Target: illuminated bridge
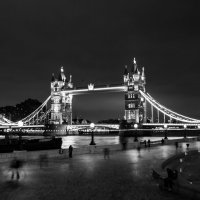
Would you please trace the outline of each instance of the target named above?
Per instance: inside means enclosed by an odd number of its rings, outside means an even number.
[[[3,116],[0,116],[0,128],[10,127],[13,128],[22,127],[26,128],[37,127],[44,127],[44,125],[48,125],[49,131],[52,127],[56,127],[60,130],[80,130],[84,128],[88,128],[89,124],[73,124],[72,119],[72,104],[73,96],[77,95],[98,93],[103,92],[123,92],[125,97],[124,121],[133,128],[141,129],[150,128],[164,128],[187,129],[185,128],[200,129],[200,120],[196,119],[177,113],[166,107],[154,99],[151,95],[146,92],[146,79],[143,66],[142,70],[138,68],[135,58],[134,59],[130,71],[129,71],[126,65],[123,77],[123,83],[118,85],[110,85],[96,86],[90,82],[87,87],[81,88],[75,87],[72,81],[72,77],[71,74],[68,81],[66,77],[62,66],[58,77],[52,75],[51,86],[51,94],[37,109],[26,117],[17,122],[13,122],[7,119]],[[112,129],[119,129],[119,125],[109,124],[97,125],[96,126]]]

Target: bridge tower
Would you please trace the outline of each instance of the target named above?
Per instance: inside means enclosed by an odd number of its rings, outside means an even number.
[[[123,77],[124,79],[124,83],[127,87],[127,90],[125,94],[125,120],[129,123],[134,123],[140,124],[146,122],[146,102],[144,98],[141,95],[139,91],[140,90],[144,92],[145,92],[145,88],[146,80],[144,72],[144,67],[142,68],[142,72],[141,74],[139,70],[135,59],[134,57],[132,68],[131,66],[131,72],[129,73],[126,65]]]
[[[56,125],[65,124],[72,124],[72,96],[71,94],[67,94],[64,92],[63,91],[67,89],[73,88],[72,77],[70,74],[70,80],[68,81],[66,80],[66,76],[65,76],[63,67],[61,67],[60,72],[58,76],[58,78],[55,78],[54,74],[52,75],[51,86],[51,116],[49,122],[51,124],[58,124]]]

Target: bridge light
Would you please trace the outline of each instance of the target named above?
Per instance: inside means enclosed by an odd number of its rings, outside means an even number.
[[[23,121],[18,121],[18,126],[21,127],[23,126]]]
[[[90,126],[91,129],[94,129],[95,125],[94,123],[91,123]]]
[[[138,124],[134,124],[134,128],[137,129],[138,128]]]

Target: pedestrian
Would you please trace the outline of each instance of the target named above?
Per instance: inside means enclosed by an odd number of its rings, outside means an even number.
[[[147,147],[147,143],[145,139],[144,141],[144,143],[145,149]]]
[[[105,158],[109,159],[109,155],[110,151],[109,148],[104,148],[104,159],[107,159]]]
[[[73,148],[71,144],[69,147],[69,158],[73,158],[72,157]]]
[[[11,179],[13,180],[16,176],[17,181],[18,180],[20,179],[19,168],[21,168],[23,165],[23,161],[16,158],[14,158],[11,162],[10,167],[12,171]]]
[[[188,150],[190,144],[188,142],[186,145]]]
[[[150,139],[148,139],[148,147],[150,147],[150,143],[151,143]]]
[[[164,140],[163,137],[161,141],[162,145],[164,144]]]
[[[176,151],[178,148],[178,142],[175,142]]]
[[[48,158],[47,154],[42,154],[39,156],[39,160],[40,168],[41,168],[45,167],[43,166],[48,167]]]

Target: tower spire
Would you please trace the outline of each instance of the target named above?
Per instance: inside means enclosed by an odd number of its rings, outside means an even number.
[[[53,72],[52,75],[51,82],[54,82],[55,81],[55,77]]]
[[[142,77],[145,77],[144,69],[144,65],[142,68]]]
[[[133,61],[133,65],[132,70],[131,70],[133,74],[138,74],[139,70],[138,72],[138,69],[135,57],[134,57]]]
[[[128,72],[127,65],[125,65],[124,75],[128,75]]]

